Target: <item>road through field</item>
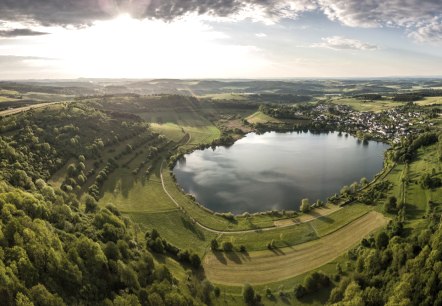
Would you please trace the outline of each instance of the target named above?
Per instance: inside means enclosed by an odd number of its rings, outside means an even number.
[[[348,250],[356,244],[365,236],[377,229],[386,225],[388,220],[382,214],[371,211],[340,229],[319,239],[290,247],[273,250],[258,251],[244,254],[239,252],[231,253],[226,253],[220,252],[214,253],[210,252],[204,258],[203,263],[206,275],[209,280],[215,283],[241,286],[245,283],[256,284],[263,284],[282,280],[299,275],[319,267],[333,260]]]

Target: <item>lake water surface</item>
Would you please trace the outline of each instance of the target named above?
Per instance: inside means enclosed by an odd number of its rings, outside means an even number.
[[[339,136],[337,132],[317,134],[307,133],[281,133],[269,132],[261,135],[251,133],[236,142],[230,147],[217,147],[213,149],[198,150],[186,155],[177,164],[173,171],[179,184],[185,192],[194,195],[198,202],[217,212],[231,212],[235,213],[264,211],[273,209],[278,210],[299,210],[301,199],[308,198],[312,203],[318,199],[323,200],[339,191],[343,185],[349,185],[365,176],[369,181],[382,169],[384,153],[389,146],[379,142],[362,143],[352,136]]]

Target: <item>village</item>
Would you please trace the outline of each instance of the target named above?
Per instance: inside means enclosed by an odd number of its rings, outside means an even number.
[[[415,133],[418,133],[433,125],[429,120],[433,114],[430,110],[410,104],[376,113],[374,112],[362,112],[356,111],[346,105],[324,104],[319,104],[311,110],[310,114],[313,122],[332,127],[341,132],[352,133],[363,139],[377,139],[395,143],[399,142],[402,137],[407,137]]]

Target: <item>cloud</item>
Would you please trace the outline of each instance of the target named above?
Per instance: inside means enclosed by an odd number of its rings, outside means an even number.
[[[142,19],[146,18],[170,21],[182,17],[192,15],[200,15],[224,18],[250,19],[267,23],[274,23],[284,18],[295,18],[307,11],[321,11],[330,19],[351,27],[398,27],[403,29],[414,39],[418,41],[439,41],[442,13],[442,0],[436,0],[270,0],[31,0],[8,0],[0,2],[0,20],[28,22],[34,22],[41,25],[83,26],[92,24],[94,21],[110,19],[126,12],[135,18]]]
[[[411,32],[409,35],[410,37],[419,42],[433,42],[438,43],[442,42],[442,18],[434,18],[433,20]]]
[[[312,47],[321,48],[327,48],[335,50],[377,50],[378,48],[376,45],[365,43],[355,39],[346,38],[341,36],[331,36],[333,37],[322,38],[322,42],[313,44]]]
[[[256,33],[255,36],[259,38],[263,38],[267,37],[267,34],[263,33]]]
[[[442,1],[438,0],[373,0],[369,1],[355,0],[317,0],[318,5],[329,19],[338,21],[345,25],[352,27],[363,27],[367,28],[374,27],[394,27],[401,28],[408,32],[410,37],[420,42],[440,42],[442,37],[441,33],[442,21]]]
[[[0,37],[5,37],[9,38],[10,37],[28,36],[32,36],[45,35],[49,33],[36,31],[29,29],[13,29],[11,30],[0,30]]]
[[[286,18],[295,17],[297,13],[315,9],[316,5],[315,0],[31,0],[15,0],[13,1],[0,1],[0,20],[17,21],[34,21],[42,25],[69,25],[80,26],[90,24],[97,20],[105,20],[126,13],[135,18],[148,18],[166,20],[171,20],[191,14],[224,17],[235,15],[242,16],[247,13],[248,17],[253,17],[253,12],[265,15],[270,18]]]
[[[401,26],[406,27],[418,25],[433,17],[441,14],[442,10],[442,1],[438,0],[373,0],[369,1],[353,0],[318,0],[318,4],[328,17],[333,20],[338,20],[344,24],[350,26],[367,27],[390,26]]]

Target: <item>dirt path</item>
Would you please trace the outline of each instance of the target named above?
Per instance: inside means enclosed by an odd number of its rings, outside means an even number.
[[[163,165],[165,161],[163,161],[160,167],[160,174],[161,182],[163,190],[173,203],[184,213],[198,226],[210,232],[221,234],[241,234],[259,231],[269,231],[291,226],[295,226],[301,223],[309,222],[316,219],[323,217],[336,211],[343,208],[341,207],[334,209],[330,209],[326,212],[314,214],[316,212],[314,211],[306,216],[305,219],[293,220],[289,222],[287,219],[280,221],[286,221],[278,226],[269,227],[265,227],[257,229],[244,230],[230,231],[217,230],[206,226],[202,224],[191,216],[192,215],[187,214],[186,210],[178,203],[166,189],[163,177],[162,168],[163,170]]]
[[[317,240],[312,241],[291,247],[279,249],[272,251],[268,250],[253,252],[249,254],[235,253],[224,253],[218,252],[215,254],[211,252],[204,258],[203,263],[207,278],[216,283],[230,285],[243,285],[244,283],[259,284],[263,284],[282,280],[299,275],[319,267],[333,260],[358,243],[365,236],[377,229],[387,224],[387,220],[382,214],[372,211],[338,230]]]

